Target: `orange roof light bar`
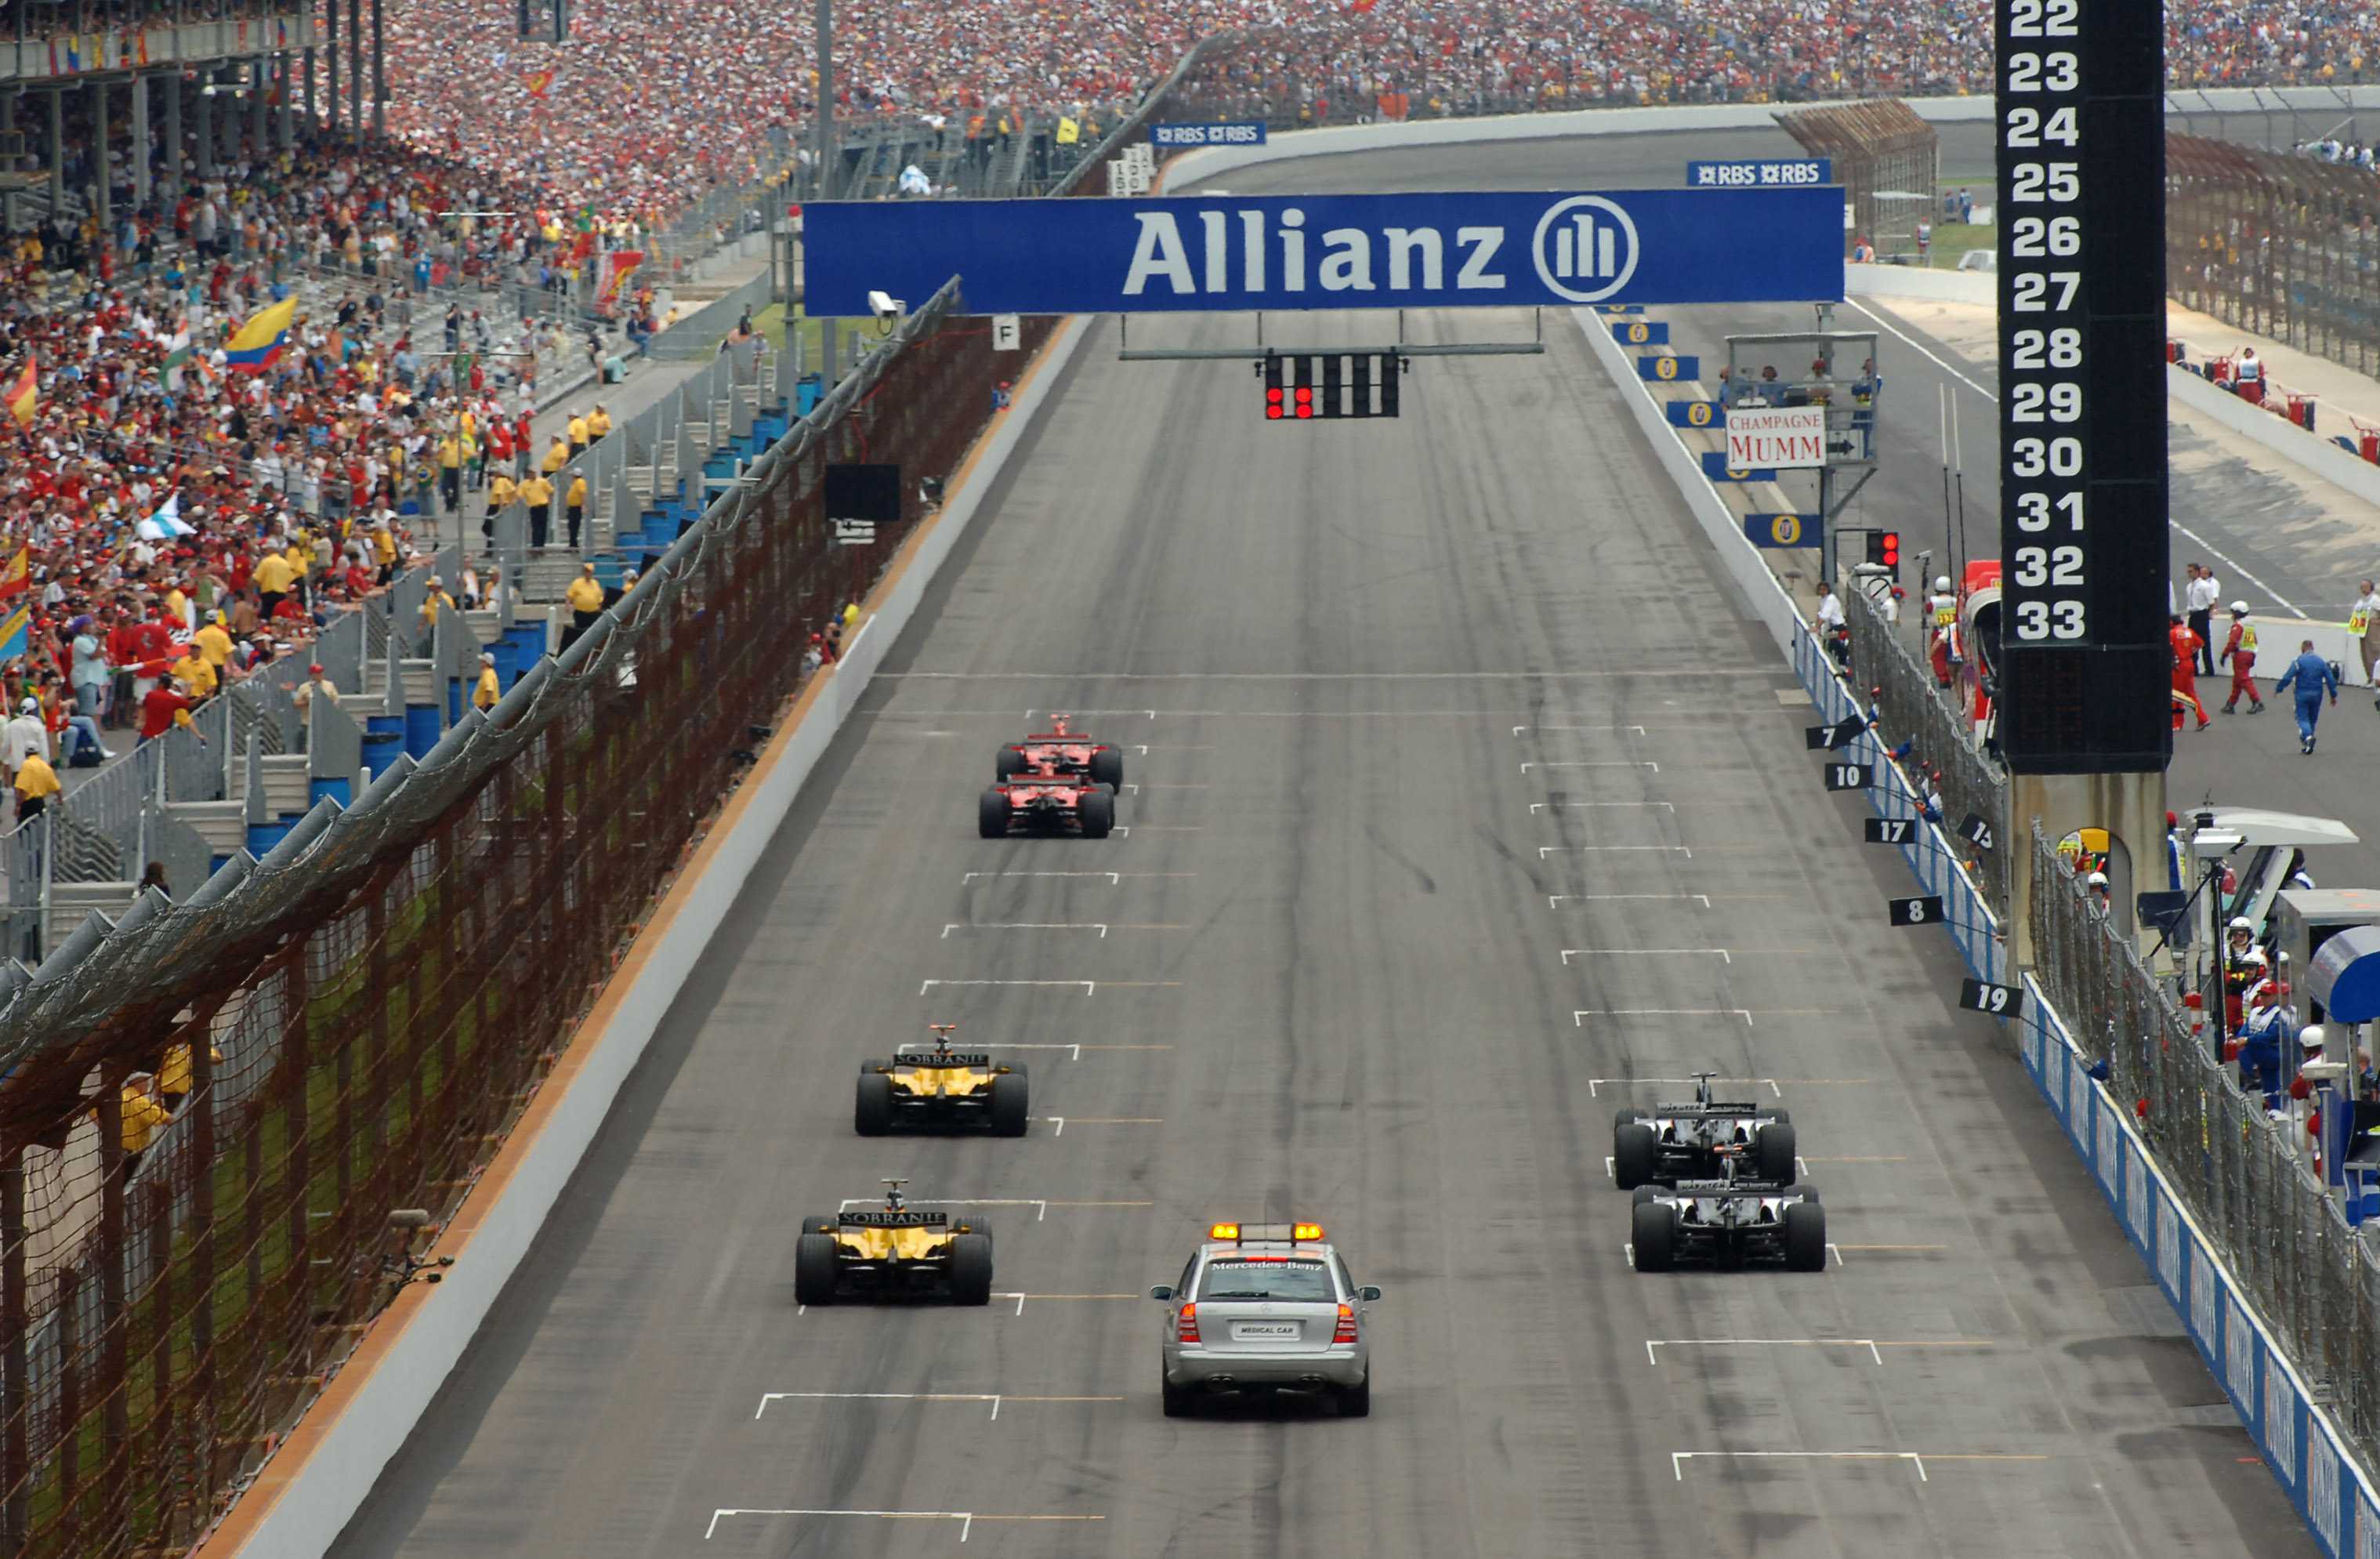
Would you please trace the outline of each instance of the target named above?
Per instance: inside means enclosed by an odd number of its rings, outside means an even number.
[[[1240,1236],[1240,1225],[1235,1223],[1219,1223],[1210,1226],[1208,1238],[1218,1240],[1237,1240]]]
[[[1318,1241],[1324,1239],[1324,1231],[1318,1224],[1299,1223],[1293,1225],[1292,1241]]]

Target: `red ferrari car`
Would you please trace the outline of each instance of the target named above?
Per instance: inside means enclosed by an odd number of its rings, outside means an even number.
[[[984,791],[979,799],[979,833],[988,839],[1021,833],[1071,834],[1088,838],[1105,838],[1113,828],[1115,810],[1113,787],[1059,772],[1055,765],[1044,760],[1024,773],[1004,776],[1000,784]]]
[[[1052,714],[1053,731],[1027,736],[1019,742],[1001,748],[996,757],[996,778],[1002,782],[1034,772],[1039,764],[1050,764],[1055,773],[1117,788],[1123,785],[1123,763],[1122,750],[1069,729],[1070,715]]]

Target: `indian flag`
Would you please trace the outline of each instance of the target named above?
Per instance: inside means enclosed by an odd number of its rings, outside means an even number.
[[[227,367],[234,372],[260,374],[271,367],[283,350],[294,318],[298,299],[293,296],[257,313],[240,327],[225,348]]]

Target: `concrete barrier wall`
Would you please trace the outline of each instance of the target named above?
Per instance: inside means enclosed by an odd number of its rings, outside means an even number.
[[[759,274],[654,335],[649,346],[650,356],[664,362],[695,360],[716,354],[722,341],[734,329],[747,306],[759,313],[773,298],[773,272],[764,268]]]
[[[409,1287],[374,1323],[363,1345],[216,1533],[201,1545],[209,1559],[317,1559],[334,1541],[407,1438],[490,1312],[595,1138],[614,1100],[820,757],[866,689],[885,649],[898,638],[1080,344],[1087,322],[1068,320],[1023,377],[1011,408],[958,476],[940,517],[914,536],[838,665],[822,674],[792,724],[777,735],[654,916],[503,1152],[443,1234],[437,1252],[457,1258],[440,1285]]]
[[[1649,441],[1654,453],[1718,552],[1720,562],[1734,588],[1738,604],[1767,627],[1789,658],[1801,625],[1796,603],[1754,545],[1743,536],[1741,518],[1722,501],[1715,485],[1703,475],[1698,454],[1689,452],[1666,420],[1664,408],[1608,329],[1611,318],[1583,308],[1570,312]]]

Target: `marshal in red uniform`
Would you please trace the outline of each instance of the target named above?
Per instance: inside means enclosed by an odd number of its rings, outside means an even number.
[[[2222,708],[2224,713],[2233,713],[2240,698],[2245,693],[2250,701],[2252,713],[2263,712],[2264,706],[2252,682],[2252,674],[2256,650],[2256,635],[2253,627],[2247,622],[2249,609],[2244,602],[2236,602],[2229,607],[2233,621],[2218,663],[2227,662],[2231,665],[2232,681],[2228,696]]]

